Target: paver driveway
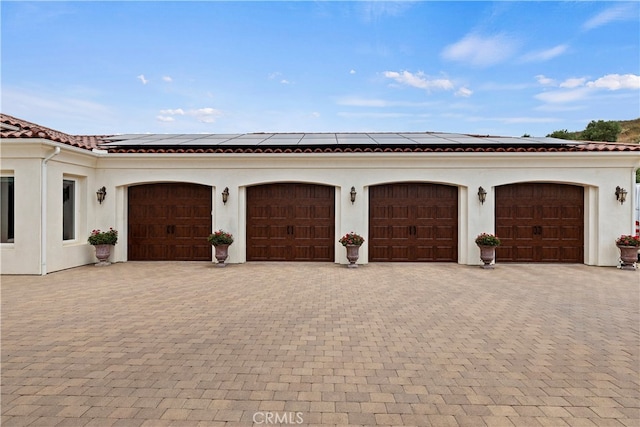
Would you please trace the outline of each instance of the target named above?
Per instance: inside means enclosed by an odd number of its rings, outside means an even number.
[[[251,263],[218,269],[207,263],[129,263],[102,268],[87,266],[43,276],[2,276],[2,425],[152,426],[171,425],[266,425],[270,423],[312,425],[511,426],[639,426],[640,391],[639,369],[640,273],[577,265],[500,265],[493,271],[452,264],[373,264],[354,269],[323,263]]]

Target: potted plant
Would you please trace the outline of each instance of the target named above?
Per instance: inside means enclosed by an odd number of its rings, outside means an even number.
[[[356,262],[359,257],[359,248],[365,241],[363,237],[356,233],[352,232],[346,234],[339,239],[339,243],[346,247],[347,254],[347,258],[349,262],[348,267],[351,268],[357,268]]]
[[[616,241],[616,246],[620,249],[621,269],[628,270],[636,270],[636,263],[638,259],[638,250],[640,247],[640,236],[628,235],[621,235]]]
[[[480,249],[480,256],[483,263],[482,268],[487,269],[494,268],[492,264],[495,258],[495,248],[501,244],[500,240],[496,235],[486,233],[482,233],[476,237],[475,242]]]
[[[104,232],[98,229],[92,230],[88,238],[88,243],[95,247],[95,255],[99,262],[94,265],[96,266],[106,266],[110,265],[109,259],[112,246],[116,244],[118,239],[118,232],[112,228],[109,228],[109,230]]]
[[[234,239],[232,234],[221,230],[219,230],[209,235],[208,239],[209,243],[215,247],[215,257],[218,262],[216,265],[219,267],[224,267],[226,266],[225,262],[228,257],[228,247],[233,243]]]

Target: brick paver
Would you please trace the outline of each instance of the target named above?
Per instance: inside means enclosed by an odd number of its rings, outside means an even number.
[[[494,271],[452,264],[372,264],[353,269],[327,263],[250,263],[219,269],[207,263],[126,263],[100,268],[86,266],[44,276],[2,276],[2,426],[168,426],[327,425],[507,426],[640,426],[639,332],[640,273],[579,265],[525,265],[499,264]]]

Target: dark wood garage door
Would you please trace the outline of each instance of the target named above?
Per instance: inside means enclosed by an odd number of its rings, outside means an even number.
[[[212,249],[206,238],[211,233],[212,225],[211,213],[212,207],[211,187],[201,185],[184,183],[162,183],[133,186],[128,189],[128,260],[159,261],[164,260],[199,261],[212,261]]]
[[[247,187],[247,261],[334,261],[335,219],[335,187],[310,184],[292,183],[273,184]]]
[[[398,183],[371,187],[369,191],[370,205],[369,234],[369,261],[436,261],[457,262],[458,254],[457,246],[458,234],[458,192],[456,187],[436,184],[418,183]]]
[[[496,187],[496,233],[503,243],[496,250],[496,258],[498,262],[551,262],[584,263],[584,187],[563,184],[541,183],[521,183]]]

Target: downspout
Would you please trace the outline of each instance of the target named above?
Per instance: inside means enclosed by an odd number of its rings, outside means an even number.
[[[47,186],[47,164],[49,160],[60,153],[60,147],[55,147],[55,151],[43,159],[41,167],[41,275],[47,275],[47,264],[46,260],[47,252]]]

